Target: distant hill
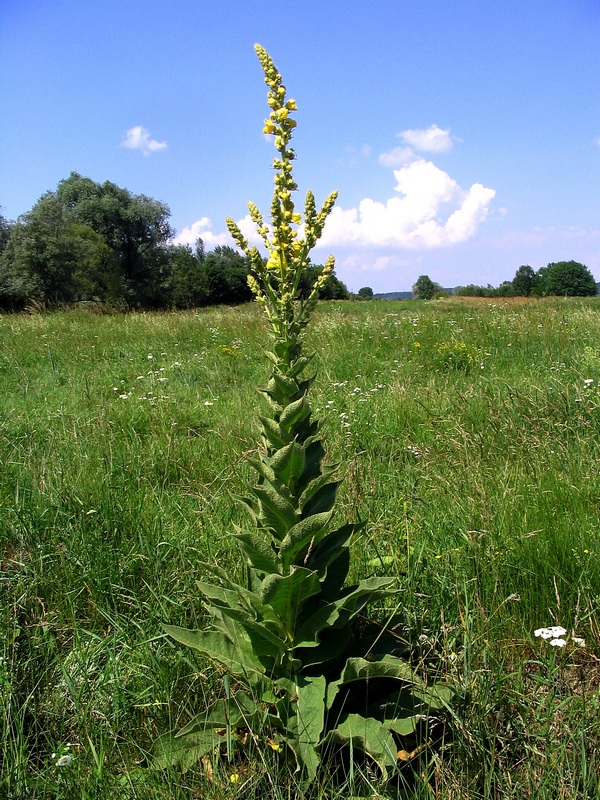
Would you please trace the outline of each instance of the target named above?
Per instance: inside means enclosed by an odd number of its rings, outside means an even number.
[[[399,292],[377,293],[374,294],[374,299],[399,300],[405,300],[412,299],[412,291],[405,291],[403,292]]]
[[[375,293],[374,295],[374,299],[399,300],[409,300],[413,298],[412,291],[405,291],[401,292]],[[453,289],[451,288],[447,288],[443,290],[451,296]]]

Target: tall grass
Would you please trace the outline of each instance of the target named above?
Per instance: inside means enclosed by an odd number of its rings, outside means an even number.
[[[324,421],[330,461],[341,461],[340,517],[371,520],[353,551],[356,575],[396,574],[403,589],[397,634],[424,665],[438,665],[463,688],[452,725],[453,741],[436,753],[412,791],[417,796],[447,798],[586,798],[598,796],[600,729],[598,598],[599,594],[600,306],[596,300],[472,301],[452,299],[427,303],[326,303],[317,311],[308,348],[319,352],[313,402]],[[293,782],[272,752],[248,766],[239,784],[201,772],[153,772],[140,768],[156,735],[182,724],[223,687],[219,673],[161,635],[161,622],[202,627],[204,614],[197,601],[198,561],[212,560],[237,573],[240,564],[227,536],[240,513],[229,495],[242,491],[249,475],[243,457],[256,447],[257,386],[264,382],[263,323],[255,306],[167,314],[95,315],[80,312],[0,318],[0,452],[4,472],[0,487],[0,795],[9,798],[155,798],[296,796]],[[534,629],[556,623],[569,630],[566,648],[553,648],[533,635]],[[586,640],[584,649],[570,642],[572,632]],[[60,768],[57,757],[69,753],[73,761]],[[196,686],[196,704],[189,701],[189,685]],[[326,785],[314,793],[333,796]]]

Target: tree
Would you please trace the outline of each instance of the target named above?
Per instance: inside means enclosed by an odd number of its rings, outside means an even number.
[[[358,292],[359,299],[366,300],[373,300],[373,291],[371,287],[362,287]]]
[[[189,245],[171,245],[168,249],[169,275],[165,288],[167,299],[167,304],[179,308],[193,308],[207,305],[209,301],[209,290],[206,275],[203,267],[205,260],[204,247],[200,238],[194,253]]]
[[[346,286],[335,274],[335,270],[333,270],[328,277],[326,283],[319,289],[319,299],[324,300],[344,300],[349,298],[349,293]],[[307,299],[317,279],[323,270],[323,265],[317,265],[309,264],[301,273],[298,287],[301,298]]]
[[[55,193],[57,199],[70,213],[75,220],[88,226],[102,237],[115,254],[122,278],[127,300],[134,304],[144,304],[157,293],[165,262],[165,254],[159,252],[173,236],[174,232],[169,223],[170,212],[167,205],[144,195],[134,195],[128,190],[108,181],[99,184],[73,171],[68,178],[60,182]]]
[[[515,296],[529,296],[532,294],[536,284],[536,274],[532,267],[528,265],[522,265],[517,270],[512,282],[513,291]]]
[[[585,265],[571,260],[551,263],[539,271],[543,278],[543,294],[559,296],[595,296],[597,292],[596,282],[591,272]]]
[[[0,215],[0,253],[3,252],[7,244],[10,233],[13,223],[5,218],[1,213]]]
[[[427,275],[421,275],[413,286],[412,288],[413,298],[418,299],[429,300],[433,298],[437,290],[436,285]]]
[[[252,299],[252,293],[248,284],[249,265],[248,259],[232,247],[220,245],[206,255],[203,267],[208,293],[208,303],[213,304],[236,304],[248,302]]]

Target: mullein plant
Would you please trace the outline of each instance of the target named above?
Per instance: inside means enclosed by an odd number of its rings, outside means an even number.
[[[225,752],[230,758],[235,747],[262,742],[292,758],[302,783],[313,780],[327,755],[348,746],[356,754],[359,750],[377,764],[384,778],[396,764],[402,737],[413,737],[432,710],[441,708],[447,701],[446,686],[428,686],[402,658],[382,649],[381,627],[365,624],[364,609],[371,602],[397,593],[392,577],[372,577],[347,586],[351,541],[363,523],[332,525],[338,483],[333,466],[324,466],[325,449],[307,397],[315,375],[307,375],[312,356],[303,352],[304,336],[320,290],[335,266],[331,256],[306,299],[299,298],[299,281],[338,195],[331,192],[318,212],[312,192],[306,194],[303,226],[292,195],[298,189],[292,174],[295,100],[287,98],[282,78],[264,47],[254,46],[264,73],[270,110],[263,132],[273,135],[277,152],[270,225],[265,223],[255,203],[248,207],[269,255],[266,259],[246,241],[235,221],[227,219],[229,231],[252,265],[248,284],[266,313],[272,342],[270,379],[262,391],[270,411],[260,418],[263,439],[259,457],[250,461],[258,476],[247,497],[239,498],[252,522],[230,534],[239,547],[245,564],[245,582],[237,583],[219,566],[206,563],[201,566],[215,580],[197,583],[212,624],[210,630],[189,630],[169,625],[164,628],[177,641],[192,648],[223,670],[225,694],[178,731],[158,740],[155,763],[188,766],[200,758]]]

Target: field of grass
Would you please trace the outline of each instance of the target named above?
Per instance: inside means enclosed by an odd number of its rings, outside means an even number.
[[[323,425],[330,461],[341,463],[340,521],[370,520],[353,549],[355,575],[396,575],[400,584],[398,637],[405,639],[417,664],[455,680],[459,690],[444,746],[432,749],[410,796],[446,800],[600,797],[600,559],[600,303],[596,300],[483,301],[450,299],[429,302],[322,303],[313,320],[307,348],[317,350],[313,406]],[[242,492],[251,474],[244,458],[257,447],[257,415],[263,402],[255,389],[267,379],[265,327],[256,305],[185,313],[106,315],[78,312],[0,317],[0,796],[9,800],[143,798],[297,798],[295,784],[272,751],[252,765],[216,765],[213,776],[200,769],[151,771],[142,767],[152,743],[160,733],[183,725],[223,688],[220,673],[163,635],[162,622],[198,628],[206,623],[195,586],[201,561],[215,561],[238,575],[241,563],[228,535],[244,514],[230,496]],[[533,631],[554,624],[566,628],[566,647],[552,647]],[[336,788],[324,778],[314,797],[352,797],[353,787]],[[371,609],[382,618],[393,609]]]

